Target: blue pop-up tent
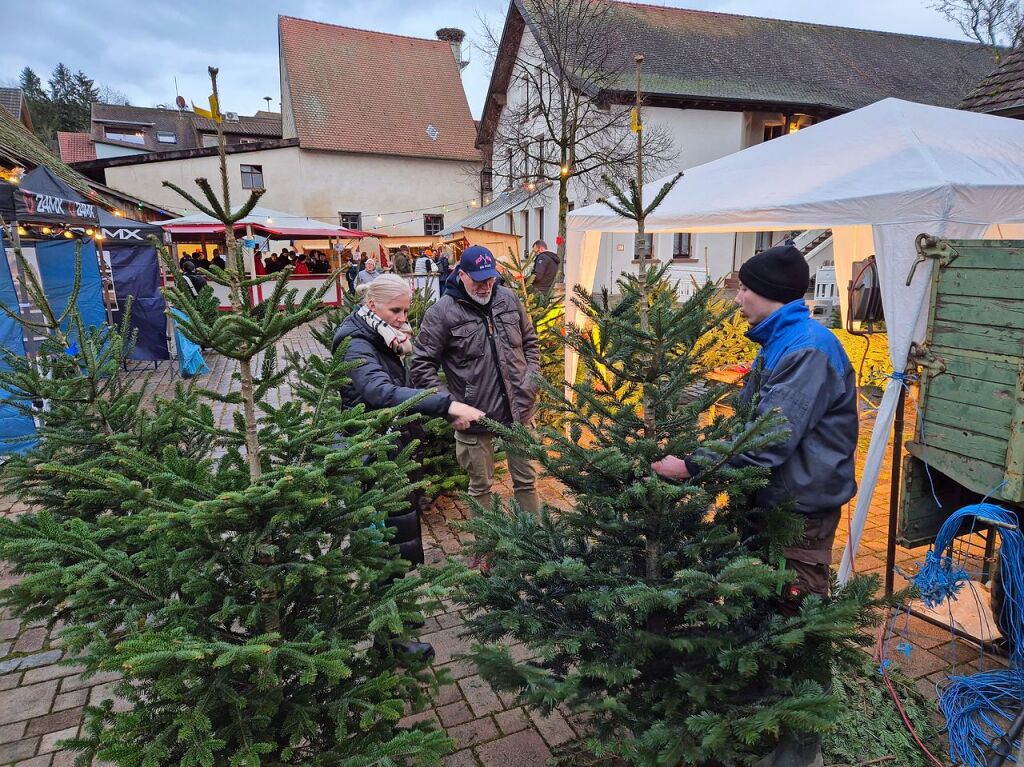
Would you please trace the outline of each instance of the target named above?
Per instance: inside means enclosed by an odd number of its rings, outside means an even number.
[[[160,225],[130,220],[99,210],[100,229],[103,236],[101,248],[110,268],[114,302],[112,309],[112,321],[119,327],[128,297],[133,299],[129,324],[137,334],[135,346],[132,351],[132,359],[157,361],[170,359],[167,334],[166,305],[160,290],[160,268],[156,249],[149,237],[163,238],[163,231]]]
[[[12,404],[17,396],[5,390],[0,390],[0,460],[6,454],[14,452],[19,453],[30,449],[35,442],[35,424],[32,417]],[[17,315],[19,304],[7,257],[2,234],[0,235],[0,303]],[[21,325],[8,314],[0,312],[0,346],[17,356],[25,356],[25,349]],[[4,358],[0,357],[0,370],[8,370],[9,366]]]

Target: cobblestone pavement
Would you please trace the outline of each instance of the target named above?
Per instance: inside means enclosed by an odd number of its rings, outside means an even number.
[[[99,675],[83,680],[78,667],[58,664],[64,654],[56,637],[59,627],[47,628],[45,622],[22,623],[5,612],[0,613],[0,764],[21,767],[70,767],[75,755],[58,750],[57,742],[78,734],[84,706],[111,697],[112,675]],[[526,711],[508,696],[494,692],[475,672],[474,666],[456,658],[469,647],[460,634],[464,616],[455,605],[448,605],[444,611],[428,619],[420,638],[434,644],[437,665],[448,669],[455,682],[442,688],[428,709],[407,716],[403,723],[434,719],[456,741],[456,751],[445,760],[447,767],[538,767],[552,756],[552,750],[580,737],[579,723],[557,710],[548,718]],[[934,697],[934,686],[956,663],[957,671],[979,669],[979,651],[959,642],[951,643],[949,632],[915,619],[909,623],[907,636],[914,648],[908,657],[896,652],[894,660],[914,679],[925,694]],[[435,562],[461,552],[459,533],[448,523],[465,518],[465,505],[455,497],[441,497],[423,519],[428,561]],[[887,532],[890,468],[887,461],[875,493],[857,564],[857,571],[883,573]],[[212,372],[201,379],[201,385],[223,391],[232,387],[232,363],[215,355],[208,359]],[[178,379],[174,363],[164,363],[156,370],[139,365],[140,380],[146,375],[155,392],[169,393]],[[560,486],[551,479],[541,481],[541,492],[546,502],[558,508],[567,504]],[[317,343],[307,332],[298,331],[286,340],[287,346],[308,354]],[[908,566],[923,556],[923,551],[898,550],[897,563]],[[845,542],[848,518],[845,514],[836,546],[836,565]],[[25,509],[9,499],[0,506],[0,513],[16,515]],[[213,403],[220,424],[227,415],[226,406]],[[0,588],[13,582],[9,573],[0,570]],[[508,498],[512,494],[507,483],[499,491]],[[512,648],[524,659],[526,648]],[[863,459],[866,437],[858,458]]]

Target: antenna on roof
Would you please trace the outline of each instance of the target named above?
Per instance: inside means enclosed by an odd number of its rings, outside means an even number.
[[[176,95],[175,103],[178,108],[180,112],[186,110],[187,104],[185,100],[180,94],[178,87],[176,76],[173,78],[174,82]]]

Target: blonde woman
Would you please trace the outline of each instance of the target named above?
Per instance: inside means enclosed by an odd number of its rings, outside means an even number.
[[[411,288],[407,280],[395,274],[383,273],[370,283],[360,288],[363,304],[342,322],[333,339],[333,348],[337,349],[345,340],[349,341],[344,353],[345,360],[363,363],[351,373],[351,381],[342,391],[342,399],[348,407],[362,403],[369,409],[394,407],[422,394],[424,390],[410,387],[404,358],[412,352],[412,333],[407,321],[411,298]],[[440,391],[421,399],[411,410],[429,417],[447,417],[455,430],[463,431],[485,415],[483,411],[455,400],[448,392]],[[407,528],[415,531],[415,535],[398,535],[395,540],[404,557],[415,563],[423,563],[423,556],[417,514],[422,491],[418,491],[410,498],[413,508],[404,518],[413,515],[409,525],[393,524],[401,531]],[[402,442],[423,437],[422,430],[416,423],[403,430]]]

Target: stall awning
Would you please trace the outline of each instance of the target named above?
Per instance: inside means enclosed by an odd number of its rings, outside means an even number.
[[[266,208],[255,207],[247,216],[235,224],[236,232],[247,227],[273,237],[293,239],[320,239],[333,238],[356,239],[372,235],[364,231],[348,229],[306,217]],[[218,234],[224,231],[220,223],[208,216],[201,213],[161,222],[161,226],[171,234]]]

